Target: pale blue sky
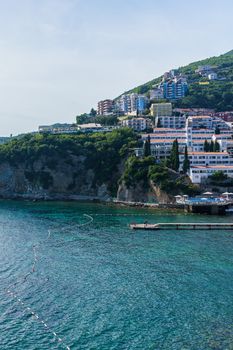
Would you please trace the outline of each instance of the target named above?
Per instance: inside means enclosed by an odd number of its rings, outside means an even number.
[[[233,29],[232,22],[233,4],[232,0],[143,0],[19,0],[0,0],[0,118],[1,124],[0,135],[14,134],[37,129],[38,125],[49,124],[56,122],[73,122],[77,114],[85,112],[96,106],[98,99],[113,98],[128,89],[152,79],[165,71],[196,60],[223,53],[233,49]]]

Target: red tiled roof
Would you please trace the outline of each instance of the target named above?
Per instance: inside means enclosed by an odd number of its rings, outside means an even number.
[[[233,169],[233,165],[212,165],[210,166],[191,166],[191,168],[204,169],[227,169],[225,170],[229,169]]]

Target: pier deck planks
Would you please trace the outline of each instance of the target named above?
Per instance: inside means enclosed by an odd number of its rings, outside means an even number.
[[[134,230],[156,230],[167,229],[167,230],[171,229],[175,229],[179,230],[184,229],[182,230],[189,229],[196,230],[207,229],[212,230],[210,229],[227,230],[233,230],[233,223],[158,223],[154,224],[145,223],[141,224],[130,224],[130,228]]]

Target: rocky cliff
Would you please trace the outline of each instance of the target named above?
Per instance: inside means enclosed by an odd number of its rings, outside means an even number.
[[[111,199],[111,195],[107,183],[97,184],[95,182],[95,175],[92,169],[85,169],[84,162],[86,160],[81,157],[73,157],[73,165],[67,164],[64,160],[60,160],[57,164],[54,170],[50,169],[42,160],[36,162],[29,167],[25,163],[14,166],[6,162],[0,165],[0,197],[5,198],[41,199],[53,200],[57,199],[88,200],[99,199],[97,200],[107,201]]]
[[[121,129],[108,134],[71,135],[28,135],[20,139],[12,141],[8,144],[0,146],[0,198],[49,199],[95,200],[108,201],[116,196],[119,179],[123,170],[123,163],[127,156],[128,149],[137,143],[137,137],[130,129]]]
[[[149,181],[149,185],[147,187],[143,186],[143,183],[139,183],[134,187],[131,186],[127,187],[125,183],[121,183],[118,188],[117,199],[118,201],[127,202],[132,202],[149,203],[151,202],[156,203],[160,203],[164,204],[176,202],[174,196],[170,195],[165,191],[161,190],[161,188],[160,187],[155,185],[152,181]]]
[[[83,135],[27,135],[22,138],[13,140],[7,144],[0,146],[0,198],[9,198],[37,199],[56,200],[92,200],[111,201],[114,197],[121,201],[138,202],[151,202],[170,203],[174,201],[174,195],[182,193],[192,193],[196,190],[190,183],[187,178],[162,165],[156,165],[153,157],[136,158],[132,153],[132,149],[137,146],[137,137],[131,129],[121,129],[108,133],[103,133]]]

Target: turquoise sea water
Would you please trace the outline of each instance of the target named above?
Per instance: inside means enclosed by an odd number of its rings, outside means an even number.
[[[20,350],[67,349],[93,349],[108,350],[169,349],[180,350],[233,349],[233,231],[143,231],[133,232],[127,227],[130,222],[193,222],[231,222],[233,217],[220,217],[191,215],[136,209],[123,209],[94,204],[58,203],[40,203],[0,201],[0,350]]]

